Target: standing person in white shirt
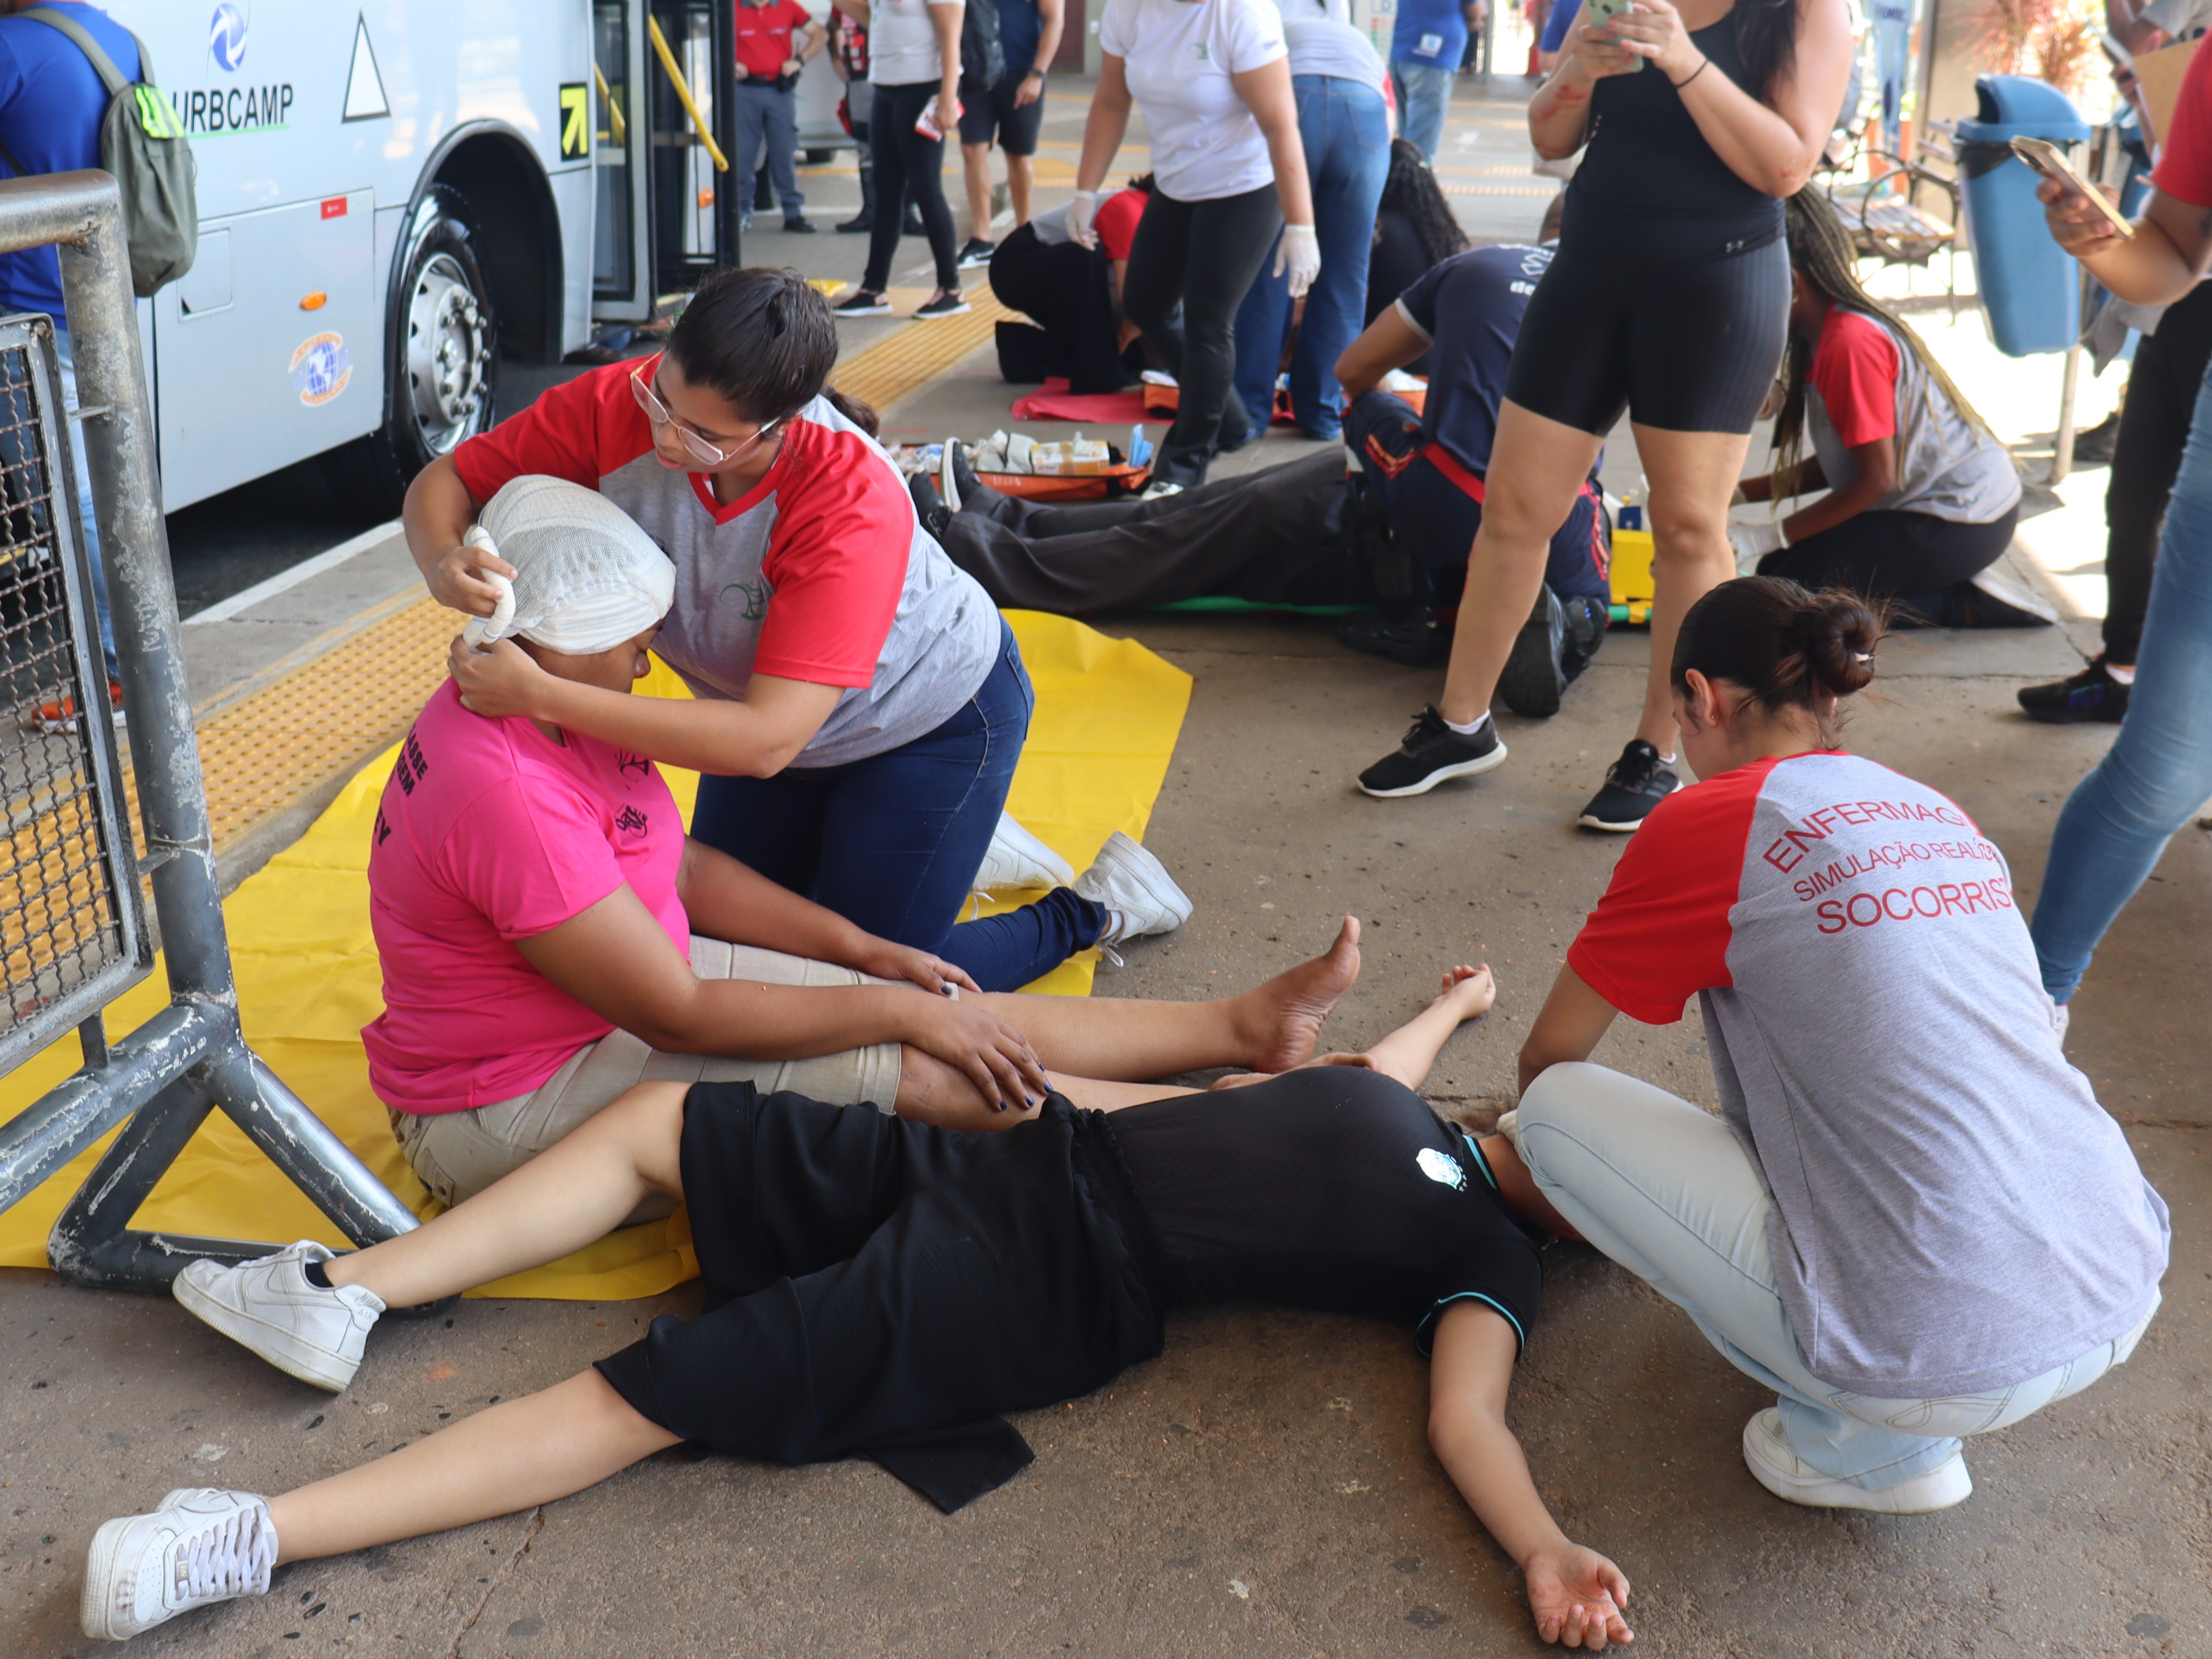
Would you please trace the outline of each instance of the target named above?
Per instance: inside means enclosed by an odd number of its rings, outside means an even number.
[[[1321,267],[1311,194],[1280,15],[1270,0],[1109,0],[1100,25],[1101,68],[1086,125],[1069,233],[1088,246],[1099,189],[1121,143],[1133,103],[1143,106],[1157,187],[1132,250],[1123,288],[1124,311],[1174,368],[1181,386],[1177,416],[1155,464],[1152,493],[1169,494],[1204,483],[1212,455],[1240,446],[1250,433],[1249,414],[1233,394],[1235,313],[1272,247],[1292,297],[1303,297]],[[1184,313],[1180,343],[1165,328],[1179,301]]]
[[[834,307],[842,316],[887,315],[890,269],[902,232],[900,202],[902,195],[919,210],[935,264],[937,290],[914,314],[920,319],[958,315],[970,310],[959,289],[955,225],[941,183],[945,136],[957,125],[963,0],[833,0],[838,9],[868,30],[873,105],[870,124],[875,190],[882,209],[872,218],[869,256],[861,285]]]

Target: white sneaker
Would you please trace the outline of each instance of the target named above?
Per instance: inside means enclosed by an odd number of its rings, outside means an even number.
[[[1186,486],[1178,483],[1162,481],[1151,483],[1139,496],[1139,501],[1152,501],[1171,498],[1184,492]]]
[[[1803,1462],[1790,1446],[1778,1407],[1768,1407],[1754,1414],[1743,1431],[1742,1447],[1747,1465],[1759,1483],[1778,1498],[1808,1507],[1842,1508],[1901,1515],[1931,1513],[1954,1506],[1970,1496],[1974,1489],[1961,1452],[1925,1473],[1885,1487],[1869,1489],[1823,1475]]]
[[[1003,812],[974,882],[975,890],[985,892],[1012,889],[1054,888],[1071,884],[1076,878],[1071,865],[1007,813]]]
[[[386,1306],[375,1294],[357,1285],[325,1288],[312,1284],[303,1273],[306,1263],[329,1261],[334,1254],[319,1243],[302,1240],[272,1255],[229,1267],[204,1258],[187,1264],[173,1283],[173,1296],[188,1311],[290,1375],[336,1394],[348,1387],[362,1361],[366,1336]]]
[[[1097,943],[1110,947],[1130,939],[1167,933],[1181,926],[1191,915],[1194,905],[1153,854],[1121,831],[1110,835],[1091,866],[1069,884],[1079,896],[1106,906],[1109,912],[1108,930]]]
[[[954,452],[959,441],[957,437],[948,436],[942,446],[939,471],[936,484],[941,502],[948,513],[958,513],[962,501],[955,475]]]
[[[125,1640],[185,1612],[242,1595],[267,1593],[278,1543],[265,1501],[258,1495],[212,1489],[182,1489],[169,1493],[155,1513],[110,1520],[100,1528],[89,1548],[80,1611],[82,1630],[89,1638]]]

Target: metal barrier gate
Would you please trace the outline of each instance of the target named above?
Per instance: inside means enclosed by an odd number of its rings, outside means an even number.
[[[0,323],[0,715],[66,697],[76,702],[75,731],[30,735],[0,754],[0,789],[9,812],[0,873],[0,1074],[75,1029],[83,1066],[0,1129],[0,1210],[8,1209],[118,1123],[130,1120],[53,1226],[48,1255],[58,1273],[82,1285],[160,1291],[196,1255],[236,1261],[270,1253],[272,1244],[132,1231],[132,1215],[212,1109],[222,1109],[349,1237],[363,1245],[415,1227],[416,1218],[246,1045],[241,1033],[186,681],[118,192],[107,173],[90,171],[0,181],[0,252],[58,243],[80,409],[65,412],[52,322],[40,316]],[[67,428],[82,420],[111,605],[145,857],[137,858],[115,748]],[[153,943],[138,894],[149,878],[171,996],[168,1006],[111,1047],[100,1010],[153,969]]]

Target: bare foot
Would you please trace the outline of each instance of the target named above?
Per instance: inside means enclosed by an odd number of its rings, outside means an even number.
[[[1474,1018],[1488,1012],[1496,1000],[1496,985],[1487,963],[1474,966],[1462,964],[1448,970],[1443,977],[1440,994],[1432,1003],[1431,1007],[1447,1007],[1462,1021]]]
[[[1258,1073],[1279,1073],[1304,1064],[1314,1053],[1323,1021],[1358,976],[1360,922],[1347,915],[1328,952],[1279,975],[1241,998],[1240,1023],[1247,1036],[1249,1065]]]

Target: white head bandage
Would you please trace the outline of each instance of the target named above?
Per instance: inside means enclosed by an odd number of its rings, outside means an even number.
[[[598,492],[554,477],[527,475],[510,480],[485,507],[467,540],[476,545],[487,541],[519,574],[510,581],[484,572],[493,585],[507,588],[493,618],[472,620],[465,632],[471,645],[515,635],[562,654],[584,655],[608,650],[652,629],[672,604],[676,575],[669,557],[632,520]]]

